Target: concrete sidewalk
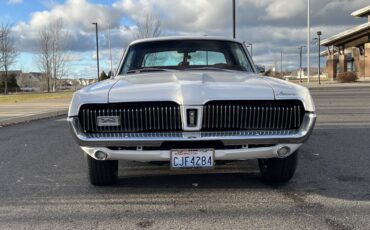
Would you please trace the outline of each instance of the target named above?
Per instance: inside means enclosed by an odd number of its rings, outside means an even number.
[[[12,103],[0,103],[0,126],[6,126],[19,123],[24,122],[35,120],[67,114],[70,101],[70,97],[65,99],[53,99],[24,102]]]
[[[360,79],[357,81],[353,83],[340,83],[336,81],[322,81],[320,85],[316,80],[309,83],[308,84],[306,79],[301,83],[298,81],[289,81],[306,87],[311,89],[322,88],[339,88],[358,87],[370,87],[370,78],[366,78],[364,81],[364,79]]]
[[[300,83],[300,85],[304,86],[310,89],[316,89],[335,88],[339,88],[337,89],[344,88],[370,88],[370,82],[357,82],[353,83],[325,83],[320,85],[317,83],[309,83],[311,84],[304,83]]]

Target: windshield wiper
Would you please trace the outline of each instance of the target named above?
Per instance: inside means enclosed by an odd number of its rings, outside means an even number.
[[[134,69],[127,71],[127,74],[135,73],[148,72],[164,71],[171,71],[171,72],[174,70],[162,68],[155,68],[151,67],[149,68],[142,68]]]

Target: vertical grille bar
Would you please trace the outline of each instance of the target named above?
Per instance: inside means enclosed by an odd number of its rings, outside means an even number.
[[[160,107],[157,107],[156,109],[157,115],[156,113],[157,119],[157,129],[160,130],[161,128],[161,120],[160,111]]]
[[[219,107],[220,106],[216,105],[216,111],[214,111],[216,114],[216,123],[214,128],[217,128],[215,129],[219,128],[219,124],[218,126],[219,122]]]
[[[209,128],[211,128],[211,121],[212,123],[211,118],[211,107],[209,106],[207,106],[207,119],[208,117],[207,121],[208,119],[207,123]]]
[[[214,128],[215,126],[215,108],[213,104],[212,106],[212,110],[211,108],[212,114],[212,119],[211,128]]]
[[[169,127],[168,126],[169,119],[168,118],[168,110],[167,106],[164,108],[165,112],[165,128],[167,131]]]

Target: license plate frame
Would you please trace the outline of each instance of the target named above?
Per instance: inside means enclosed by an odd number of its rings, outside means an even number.
[[[215,150],[213,149],[174,149],[170,151],[170,166],[171,170],[211,170],[215,168]],[[202,157],[206,157],[206,164],[202,166]],[[175,157],[180,157],[181,159],[177,159],[177,163]],[[179,160],[182,165],[179,165]],[[188,160],[186,160],[186,157],[188,157]],[[194,162],[191,161],[193,160]]]

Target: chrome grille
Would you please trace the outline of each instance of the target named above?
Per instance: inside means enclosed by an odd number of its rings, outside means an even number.
[[[130,132],[173,131],[178,131],[182,130],[180,107],[176,102],[141,102],[139,103],[128,103],[106,104],[86,104],[81,107],[79,113],[79,120],[83,130],[86,133],[109,133]],[[96,121],[98,116],[105,116],[120,117],[120,126],[98,126]]]
[[[303,105],[300,101],[294,100],[277,100],[273,101],[211,101],[206,104],[203,109],[203,117],[202,130],[208,131],[219,130],[285,130],[298,129],[301,125],[302,120],[305,112]]]

